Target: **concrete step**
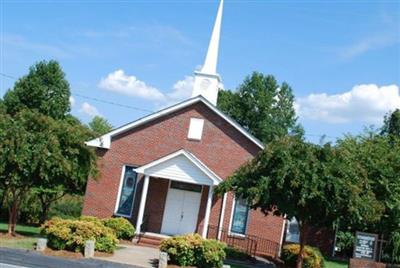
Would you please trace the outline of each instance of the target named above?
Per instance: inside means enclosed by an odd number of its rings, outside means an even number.
[[[151,236],[146,235],[142,235],[138,238],[137,243],[139,245],[147,246],[151,247],[158,248],[161,242],[164,238]]]

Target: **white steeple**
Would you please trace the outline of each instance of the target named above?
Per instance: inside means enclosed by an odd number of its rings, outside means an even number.
[[[220,84],[221,78],[216,72],[217,66],[219,43],[220,35],[222,18],[223,8],[223,0],[220,0],[219,8],[208,49],[206,58],[201,70],[199,71],[195,71],[195,77],[194,86],[192,94],[192,98],[196,96],[201,95],[213,104],[215,105],[217,104],[218,92]]]

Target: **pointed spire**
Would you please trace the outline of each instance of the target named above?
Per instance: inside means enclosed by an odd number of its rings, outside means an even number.
[[[218,57],[219,44],[221,27],[222,19],[223,8],[223,4],[224,0],[221,0],[220,2],[218,11],[211,38],[209,45],[207,54],[204,65],[203,66],[201,72],[209,74],[216,74],[217,63]]]
[[[213,104],[217,105],[218,92],[220,87],[220,77],[217,73],[217,65],[219,45],[220,36],[222,19],[223,7],[223,0],[220,0],[218,11],[207,53],[207,55],[203,66],[200,71],[195,71],[195,77],[193,90],[192,97],[201,95],[202,96]]]

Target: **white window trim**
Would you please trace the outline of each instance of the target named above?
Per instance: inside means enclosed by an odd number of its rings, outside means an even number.
[[[248,229],[250,213],[250,209],[248,210],[246,222],[245,230],[244,234],[238,233],[231,231],[233,219],[236,203],[236,198],[235,196],[233,197],[231,213],[230,218],[228,229],[228,234],[229,236],[240,237],[242,238],[246,237]]]
[[[134,206],[139,179],[138,180],[139,175],[138,172],[136,176],[135,187],[134,195],[133,196],[132,207],[129,215],[122,214],[117,212],[119,207],[120,197],[121,199],[121,194],[123,183],[125,172],[127,166],[131,167],[135,167],[135,165],[124,164],[122,167],[122,171],[121,173],[119,186],[117,198],[114,210],[114,215],[126,218],[131,218]]]

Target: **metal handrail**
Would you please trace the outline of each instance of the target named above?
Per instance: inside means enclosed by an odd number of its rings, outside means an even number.
[[[270,240],[254,235],[249,235],[247,234],[243,235],[239,235],[233,234],[228,231],[224,229],[219,229],[218,227],[209,225],[208,227],[207,238],[213,238],[225,243],[229,246],[240,250],[253,257],[257,256],[269,256],[274,258],[278,257],[280,247],[279,243]]]

